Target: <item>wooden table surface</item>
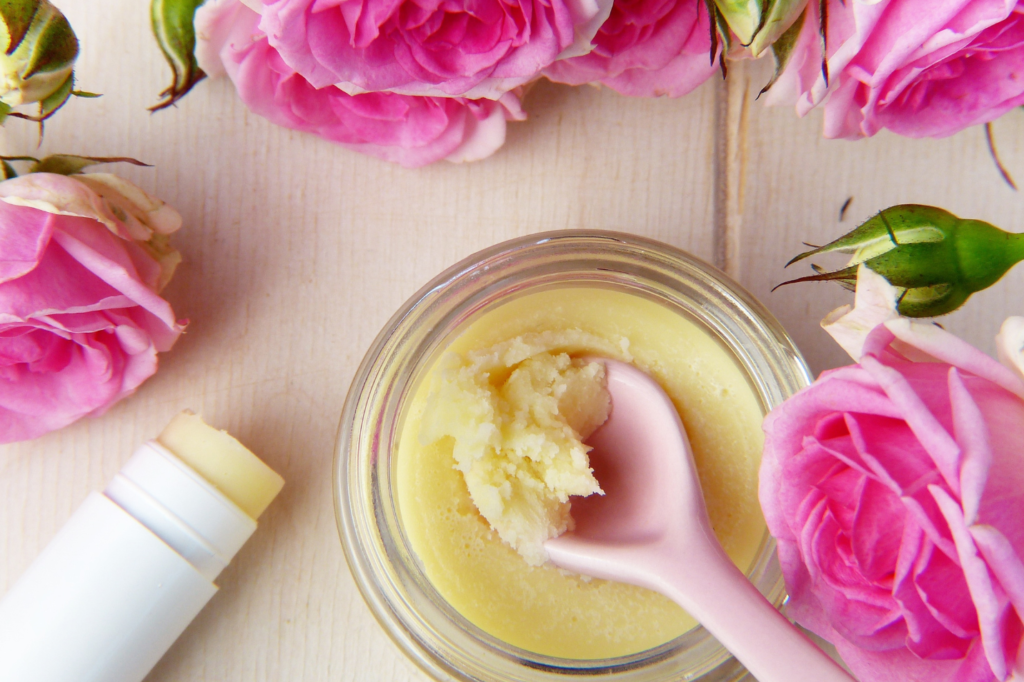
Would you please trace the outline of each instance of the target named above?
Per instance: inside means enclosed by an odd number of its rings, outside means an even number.
[[[165,296],[190,326],[154,377],[108,413],[30,442],[0,447],[0,593],[12,584],[91,490],[102,489],[140,442],[156,434],[175,413],[189,407],[246,443],[286,479],[286,488],[261,520],[259,530],[219,579],[221,590],[146,680],[150,681],[425,681],[377,626],[348,574],[335,524],[330,475],[337,423],[350,379],[372,339],[397,307],[435,274],[463,257],[501,240],[545,230],[582,228],[626,231],[662,240],[720,266],[762,300],[788,328],[816,372],[847,360],[817,325],[822,316],[851,297],[832,284],[770,288],[787,277],[781,266],[807,242],[825,243],[882,208],[898,203],[930,203],[1019,232],[1024,221],[1024,199],[1001,181],[987,150],[983,128],[972,128],[949,139],[916,141],[885,134],[857,143],[822,140],[820,113],[798,120],[790,109],[768,109],[754,99],[769,73],[768,63],[734,64],[727,84],[716,78],[682,99],[637,100],[596,88],[538,84],[525,100],[529,121],[510,124],[506,146],[485,162],[407,170],[268,123],[244,109],[227,80],[205,81],[174,110],[146,112],[170,77],[148,29],[148,3],[141,0],[59,0],[82,42],[78,87],[104,94],[99,100],[74,100],[47,125],[41,149],[33,126],[13,120],[0,131],[0,154],[57,153],[136,157],[154,168],[110,167],[180,210],[185,224],[173,241],[185,258]],[[943,323],[989,352],[1001,319],[1024,312],[1022,267]],[[993,126],[1007,170],[1024,182],[1024,113],[1012,112]],[[838,219],[840,207],[851,196],[844,223]]]

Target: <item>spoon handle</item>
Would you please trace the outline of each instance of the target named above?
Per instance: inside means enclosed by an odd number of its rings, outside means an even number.
[[[698,551],[691,544],[686,553],[657,571],[660,578],[657,589],[678,603],[692,615],[761,682],[853,682],[853,678],[785,618],[736,567],[716,541]]]

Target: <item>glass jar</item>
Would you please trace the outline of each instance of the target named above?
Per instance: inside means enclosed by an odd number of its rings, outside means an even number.
[[[657,648],[629,656],[602,660],[571,660],[540,655],[516,648],[481,631],[448,605],[427,580],[403,532],[394,486],[396,445],[404,409],[423,374],[470,318],[524,293],[564,286],[594,286],[614,289],[651,299],[694,320],[727,348],[744,369],[765,413],[811,382],[811,374],[789,336],[763,306],[720,271],[673,247],[640,237],[612,232],[563,231],[538,234],[499,244],[474,255],[443,272],[407,301],[378,335],[354,377],[341,418],[333,472],[336,513],[345,554],[358,587],[383,628],[415,663],[437,680],[504,682],[550,682],[581,678],[604,682],[664,682],[683,679],[707,682],[743,679],[746,671],[700,626]],[[766,532],[747,577],[777,606],[785,597],[773,539]]]

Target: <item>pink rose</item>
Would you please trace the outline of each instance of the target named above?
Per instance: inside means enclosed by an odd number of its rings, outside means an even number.
[[[611,15],[594,37],[594,50],[583,56],[560,60],[545,69],[544,75],[553,81],[575,85],[594,82],[600,82],[625,95],[649,97],[664,95],[678,97],[691,91],[708,79],[717,69],[717,62],[712,62],[708,11],[703,0],[618,0],[613,5]]]
[[[507,119],[525,119],[515,93],[507,93],[498,101],[487,100],[473,101],[460,98],[418,97],[388,93],[350,95],[331,85],[318,89],[288,66],[259,29],[259,15],[236,0],[218,0],[207,3],[197,11],[195,22],[198,40],[196,55],[201,67],[210,75],[227,74],[235,85],[241,99],[254,112],[281,126],[314,134],[360,152],[412,167],[422,166],[442,159],[453,161],[473,161],[489,156],[504,143]]]
[[[170,349],[182,330],[168,303],[157,294],[169,279],[180,256],[167,245],[166,234],[181,226],[179,214],[126,181],[104,173],[71,176],[37,173],[0,182],[0,443],[29,439],[69,424],[86,415],[97,415],[133,391],[157,370],[157,352]]]
[[[535,78],[542,69],[558,59],[586,53],[595,33],[610,11],[610,0],[331,0],[263,0],[260,27],[286,63],[317,88],[335,84],[351,94],[369,91],[389,91],[412,95],[455,96],[493,99]],[[259,0],[249,0],[250,6],[258,6]]]
[[[972,125],[987,122],[1024,103],[1024,3],[1013,0],[883,0],[874,4],[861,0],[828,0],[828,25],[827,40],[829,85],[822,74],[818,2],[809,3],[802,31],[782,77],[769,92],[769,103],[795,103],[800,116],[824,101],[826,137],[851,138],[870,136],[885,128],[910,137],[945,137]]]
[[[862,682],[887,681],[968,682],[1006,679],[1015,667],[1024,625],[1024,421],[1024,382],[1018,374],[935,325],[886,316],[880,296],[873,306],[884,320],[859,344],[847,344],[861,354],[859,364],[823,373],[816,382],[772,412],[765,421],[766,442],[761,471],[760,498],[769,528],[775,538],[795,620],[835,644],[843,658]],[[849,310],[844,319],[830,321],[851,334],[867,316]],[[858,289],[858,307],[869,304]]]

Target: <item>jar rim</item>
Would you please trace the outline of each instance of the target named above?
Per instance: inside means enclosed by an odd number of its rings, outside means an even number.
[[[764,306],[721,271],[674,247],[646,238],[618,232],[573,230],[541,233],[502,242],[467,257],[433,278],[398,309],[375,339],[354,376],[342,413],[335,451],[333,483],[336,518],[346,559],[360,592],[379,623],[405,654],[434,679],[532,681],[566,679],[585,674],[596,680],[662,680],[682,672],[673,663],[683,638],[711,639],[700,626],[661,647],[629,657],[599,661],[573,661],[526,653],[478,631],[454,632],[452,616],[415,574],[410,547],[401,547],[402,533],[393,505],[381,488],[390,487],[391,447],[404,400],[451,330],[509,295],[544,286],[566,286],[566,282],[609,282],[657,297],[673,292],[700,324],[730,350],[748,376],[765,413],[811,382],[811,374],[791,338]],[[785,597],[772,539],[767,533],[749,575],[776,605]],[[712,638],[717,649],[701,673],[720,671],[724,680],[743,671]],[[586,272],[587,279],[568,278]]]

